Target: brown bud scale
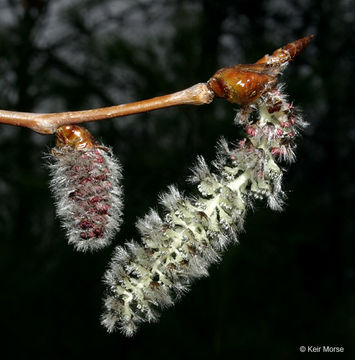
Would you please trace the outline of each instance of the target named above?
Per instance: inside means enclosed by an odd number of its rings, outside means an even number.
[[[271,56],[266,55],[254,64],[237,65],[220,69],[208,80],[207,85],[209,89],[213,91],[216,96],[221,97],[232,103],[242,105],[247,105],[254,102],[267,91],[273,88],[276,84],[277,76],[286,64],[292,60],[307,46],[314,36],[312,35],[293,42],[275,51]],[[277,111],[276,108],[269,110]]]

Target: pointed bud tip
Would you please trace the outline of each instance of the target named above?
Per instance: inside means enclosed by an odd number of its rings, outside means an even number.
[[[279,56],[278,55],[284,50],[285,50],[289,53],[290,57],[288,61],[294,60],[293,59],[301,53],[308,45],[312,40],[314,36],[313,34],[310,35],[302,38],[290,43],[286,45],[280,49],[276,50],[273,55]]]
[[[309,35],[300,39],[299,39],[294,42],[299,42],[297,43],[301,44],[302,49],[301,51],[312,41],[315,35],[314,34],[310,34],[312,35]]]

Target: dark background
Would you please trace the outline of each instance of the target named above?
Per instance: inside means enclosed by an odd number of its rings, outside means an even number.
[[[284,186],[288,195],[287,205],[283,213],[273,212],[260,202],[249,215],[238,246],[230,246],[220,263],[211,267],[209,277],[194,283],[189,293],[175,306],[163,312],[159,323],[143,325],[134,338],[126,339],[119,333],[107,334],[99,323],[104,289],[101,279],[114,247],[95,254],[76,253],[67,243],[58,221],[48,186],[48,173],[42,158],[54,143],[54,136],[41,136],[28,130],[0,125],[0,313],[1,325],[0,352],[13,359],[18,351],[53,359],[67,359],[111,356],[122,359],[156,359],[215,358],[252,359],[300,359],[308,355],[298,352],[301,345],[321,345],[344,346],[347,358],[354,358],[355,312],[354,206],[355,196],[354,42],[355,6],[351,0],[234,1],[222,0],[111,1],[107,0],[46,1],[42,0],[0,0],[0,108],[23,111],[46,112],[87,109],[142,99],[176,91],[206,80],[220,67],[240,63],[250,63],[290,41],[314,33],[317,37],[283,74],[288,93],[310,124],[298,146],[298,159],[285,176]],[[232,123],[236,108],[221,100],[207,106],[167,109],[146,114],[94,123],[88,126],[95,136],[112,147],[124,166],[125,210],[124,225],[114,241],[115,245],[137,236],[134,223],[152,207],[156,207],[158,194],[173,183],[186,190],[185,179],[198,154],[213,160],[217,140],[223,135],[233,141],[244,134]]]

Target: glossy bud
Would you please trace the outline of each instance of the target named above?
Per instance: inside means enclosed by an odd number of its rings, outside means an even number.
[[[93,137],[88,130],[82,127],[74,125],[65,125],[58,128],[56,134],[56,145],[59,149],[65,146],[69,146],[76,149],[76,150],[80,150],[87,149],[95,147],[96,143],[95,139]]]
[[[247,65],[238,65],[221,69],[216,72],[208,82],[209,87],[218,97],[222,97],[232,103],[243,105],[248,104],[258,99],[265,90],[267,84],[274,80],[275,76],[265,65],[249,64]]]
[[[282,64],[288,63],[306,47],[312,39],[313,35],[300,39],[274,51],[272,55],[266,55],[254,64],[237,65],[220,69],[208,80],[207,84],[210,90],[212,90],[216,96],[221,97],[232,103],[242,105],[247,105],[255,101],[276,82],[276,78],[282,68]],[[272,112],[280,110],[275,108]]]

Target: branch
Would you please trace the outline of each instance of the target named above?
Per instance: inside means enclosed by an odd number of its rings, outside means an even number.
[[[284,67],[307,46],[314,36],[312,35],[293,42],[277,50],[271,55],[266,55],[255,64],[247,65],[237,65],[219,70],[205,83],[200,83],[178,92],[141,101],[108,107],[79,111],[41,114],[0,110],[0,123],[25,127],[42,134],[54,134],[59,127],[68,124],[76,124],[135,114],[180,105],[201,105],[211,103],[215,97],[222,97],[233,103],[245,105],[255,101],[275,82],[277,76]]]
[[[26,127],[36,132],[43,134],[51,134],[55,133],[57,128],[66,124],[76,124],[135,114],[184,104],[195,105],[209,104],[213,100],[214,96],[213,92],[208,89],[207,85],[202,82],[191,87],[178,92],[141,101],[114,106],[88,110],[81,111],[54,113],[47,113],[41,114],[0,110],[0,123],[13,125],[17,126]]]

